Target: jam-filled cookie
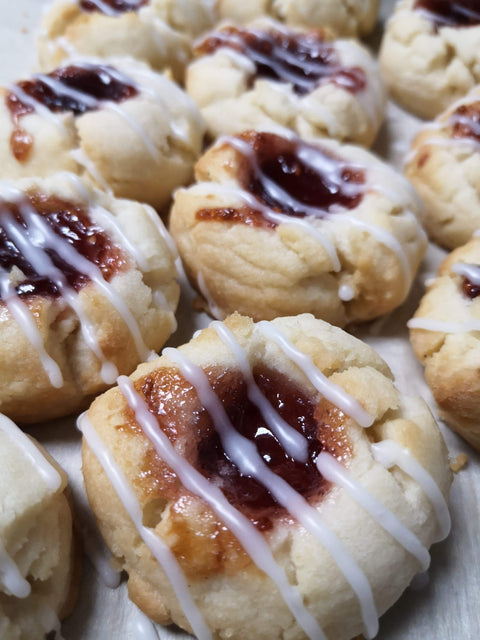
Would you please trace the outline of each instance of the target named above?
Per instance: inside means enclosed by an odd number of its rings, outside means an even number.
[[[380,51],[380,66],[383,77],[392,97],[408,110],[421,117],[431,119],[440,113],[456,100],[464,96],[472,87],[480,82],[480,67],[478,63],[478,52],[480,45],[480,6],[477,0],[401,0],[387,26]]]
[[[43,640],[49,632],[59,631],[60,623],[58,619],[68,615],[72,606],[76,589],[77,558],[74,549],[72,531],[72,514],[65,494],[67,476],[33,439],[24,434],[10,419],[0,413],[0,542],[0,637],[4,640]]]
[[[465,245],[456,249],[444,260],[439,269],[437,278],[430,284],[413,319],[409,322],[411,342],[416,355],[425,368],[425,376],[443,417],[448,425],[480,451],[480,382],[478,372],[480,368],[480,238],[475,237]]]
[[[222,322],[217,321],[180,349],[165,349],[160,359],[140,366],[131,378],[120,377],[119,386],[98,398],[78,423],[84,435],[83,468],[88,496],[106,541],[129,576],[129,596],[153,619],[161,623],[175,622],[201,639],[322,639],[348,640],[361,632],[372,638],[378,630],[378,616],[394,603],[415,575],[429,565],[428,546],[448,533],[449,518],[445,500],[451,480],[443,439],[424,401],[399,395],[387,366],[370,347],[340,330],[307,314],[256,323],[237,314]]]
[[[82,55],[105,57],[114,56],[130,56],[148,63],[153,69],[161,70],[169,69],[178,80],[182,78],[185,65],[191,57],[192,38],[215,25],[216,17],[213,0],[183,0],[179,2],[172,0],[56,0],[43,18],[38,43],[38,55],[41,68],[47,72],[57,66],[68,57]]]
[[[204,129],[203,121],[195,104],[176,84],[163,75],[151,71],[146,65],[129,58],[106,60],[85,58],[73,60],[48,74],[35,74],[32,78],[13,83],[0,90],[0,159],[3,177],[46,176],[62,169],[86,175],[99,187],[112,190],[116,196],[142,200],[160,209],[170,200],[173,189],[191,180],[194,163],[201,151]]]
[[[302,136],[328,136],[344,141],[371,145],[383,120],[385,101],[383,85],[374,59],[366,49],[353,40],[331,40],[324,30],[291,30],[277,22],[259,20],[246,27],[226,25],[205,35],[196,45],[197,59],[187,68],[186,89],[201,109],[211,137],[239,132],[246,129],[269,129],[284,126],[292,129]]]
[[[423,219],[424,226],[431,238],[442,246],[452,249],[466,243],[480,226],[480,90],[474,88],[466,97],[456,103],[434,121],[424,126],[413,140],[411,151],[407,157],[406,168],[406,175],[412,182],[425,204]]]
[[[244,0],[240,2],[236,0],[218,0],[217,6],[220,18],[231,19],[238,23],[247,23],[258,17],[268,16],[294,26],[305,27],[329,27],[339,35],[352,36],[368,34],[376,24],[379,5],[379,0]]]
[[[85,186],[75,174],[62,173],[49,178],[0,183],[0,380],[0,410],[19,422],[37,422],[72,412],[86,404],[87,400],[113,383],[119,373],[129,373],[165,343],[175,326],[174,312],[178,299],[178,288],[170,238],[154,210],[136,202],[116,199]]]
[[[236,310],[259,320],[307,312],[338,325],[367,320],[390,311],[405,300],[426,246],[425,236],[413,212],[418,208],[418,197],[404,178],[360,147],[344,146],[329,140],[310,143],[293,136],[251,131],[235,136],[222,138],[202,156],[196,167],[198,184],[177,191],[171,213],[170,226],[190,280],[204,298],[213,316],[221,318]]]

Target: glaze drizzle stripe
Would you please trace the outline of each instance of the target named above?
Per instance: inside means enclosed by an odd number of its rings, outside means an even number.
[[[173,588],[181,606],[198,640],[212,640],[212,635],[190,595],[185,577],[175,557],[168,546],[150,529],[144,526],[142,520],[142,510],[133,490],[122,471],[115,461],[112,455],[91,424],[86,415],[82,413],[77,422],[77,427],[82,433],[88,445],[99,462],[105,472],[142,539],[165,572]]]
[[[418,560],[422,572],[426,571],[430,564],[430,554],[415,534],[405,527],[395,515],[375,498],[348,474],[329,452],[322,451],[318,456],[316,462],[319,471],[325,478],[346,490],[352,498],[366,510],[376,521],[386,531],[404,548]]]
[[[0,581],[9,593],[15,597],[21,599],[27,598],[31,592],[31,585],[21,574],[17,565],[5,549],[1,537],[0,538]]]
[[[33,316],[28,307],[17,294],[15,289],[11,282],[9,273],[4,269],[0,267],[0,297],[5,303],[10,313],[20,327],[27,338],[37,352],[43,368],[49,379],[53,387],[60,388],[63,386],[63,376],[60,368],[57,363],[47,352],[41,335],[38,329]]]
[[[277,344],[287,357],[301,369],[316,389],[330,402],[336,406],[353,419],[362,427],[370,427],[374,422],[374,417],[366,411],[356,399],[348,394],[343,388],[329,380],[313,363],[312,358],[297,348],[288,340],[284,334],[271,323],[266,321],[261,321],[256,324],[257,329],[268,339]]]
[[[263,394],[254,379],[251,367],[249,363],[247,355],[232,333],[223,323],[217,321],[210,324],[224,344],[230,348],[239,366],[247,386],[249,400],[258,408],[271,431],[278,439],[287,453],[292,457],[305,463],[308,454],[307,443],[304,436],[291,427],[272,406]]]
[[[370,585],[364,573],[335,534],[326,526],[317,510],[311,507],[309,503],[282,478],[269,469],[259,454],[255,444],[240,434],[232,425],[222,403],[214,392],[203,370],[176,349],[166,348],[162,353],[179,366],[182,376],[194,386],[201,402],[211,416],[214,427],[220,438],[224,451],[243,475],[253,477],[268,490],[278,503],[282,506],[318,540],[332,556],[357,597],[359,602],[367,636],[374,637],[378,630],[378,615]]]
[[[209,505],[234,535],[259,569],[269,576],[276,585],[285,602],[307,635],[312,640],[326,640],[325,636],[315,620],[304,606],[297,588],[289,584],[284,572],[276,562],[266,541],[250,520],[228,502],[221,490],[203,476],[179,454],[175,451],[168,438],[158,427],[158,423],[154,415],[150,412],[144,399],[135,389],[129,378],[122,376],[118,380],[119,388],[134,413],[137,421],[145,435],[151,442],[160,458],[173,470],[185,488],[201,498]]]
[[[432,477],[426,470],[413,456],[408,449],[402,448],[395,442],[391,440],[385,440],[381,442],[373,444],[371,448],[375,459],[388,469],[396,465],[405,473],[414,479],[423,489],[433,506],[439,526],[439,534],[436,541],[441,541],[447,537],[451,528],[451,519],[447,503],[439,487]]]

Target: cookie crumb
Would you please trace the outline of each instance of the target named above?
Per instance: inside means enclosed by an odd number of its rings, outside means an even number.
[[[456,458],[452,458],[450,461],[450,466],[451,470],[455,473],[457,473],[463,469],[468,463],[468,458],[466,454],[464,453],[460,453]]]

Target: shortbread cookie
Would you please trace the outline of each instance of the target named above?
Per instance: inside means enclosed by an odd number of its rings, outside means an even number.
[[[175,280],[176,272],[167,233],[154,210],[136,202],[116,199],[85,186],[75,174],[62,173],[49,178],[0,183],[0,310],[2,321],[0,325],[0,410],[19,422],[37,422],[78,410],[94,395],[102,391],[115,381],[118,373],[129,373],[155,350],[161,348],[175,327],[174,311],[178,300],[179,288]]]
[[[407,109],[421,117],[431,119],[462,97],[475,85],[480,82],[480,67],[478,53],[480,49],[480,7],[476,0],[458,0],[454,2],[443,0],[401,0],[387,26],[380,51],[380,65],[383,77],[392,97]]]
[[[198,184],[177,191],[170,217],[170,227],[191,282],[204,297],[212,315],[221,319],[235,310],[259,320],[307,312],[338,325],[367,320],[392,310],[405,300],[426,246],[425,236],[413,212],[418,208],[418,198],[406,180],[360,147],[343,146],[329,140],[309,144],[295,137],[249,131],[234,137],[223,138],[202,156],[196,167]]]
[[[393,604],[410,582],[414,574],[429,565],[428,545],[448,534],[449,518],[444,498],[449,493],[450,473],[442,437],[424,401],[399,395],[387,366],[369,346],[308,314],[256,324],[236,314],[223,323],[217,321],[180,349],[165,349],[160,359],[140,366],[130,378],[120,377],[118,387],[97,399],[79,424],[84,436],[83,467],[88,496],[106,541],[129,576],[129,596],[153,619],[161,623],[174,622],[201,638],[230,639],[299,640],[325,638],[349,640],[361,631],[372,638],[378,629],[377,617]]]
[[[59,630],[59,619],[68,614],[72,606],[75,589],[76,559],[73,552],[72,518],[69,504],[64,494],[67,483],[66,475],[35,441],[23,433],[5,416],[0,413],[0,540],[0,637],[4,640],[43,640],[50,631]]]
[[[191,99],[169,79],[132,59],[125,58],[116,60],[80,59],[74,60],[48,74],[35,74],[31,79],[20,81],[0,90],[0,159],[3,178],[50,175],[61,169],[87,175],[99,187],[113,190],[116,196],[142,200],[158,208],[165,206],[170,200],[173,189],[192,180],[194,163],[201,151],[204,127],[199,111]]]
[[[302,27],[329,27],[339,35],[351,36],[368,34],[376,24],[379,5],[379,0],[245,0],[241,2],[237,0],[218,0],[218,11],[220,18],[230,19],[240,23],[247,23],[256,18],[267,15],[290,25]]]
[[[153,69],[160,70],[170,69],[177,79],[182,78],[185,65],[191,56],[192,38],[212,27],[216,20],[213,0],[135,0],[56,0],[44,17],[38,41],[38,52],[40,65],[43,70],[49,71],[57,66],[68,57],[82,55],[106,57],[113,56],[130,56],[148,63]]]
[[[480,226],[480,89],[473,89],[465,98],[456,103],[433,122],[423,127],[412,143],[412,148],[406,163],[406,175],[413,183],[425,204],[423,224],[431,238],[442,246],[452,249],[466,243]]]
[[[366,49],[353,40],[331,40],[324,30],[294,31],[274,21],[258,20],[247,27],[224,25],[216,31],[210,32],[197,42],[196,50],[197,58],[187,69],[186,89],[200,108],[206,121],[210,137],[240,132],[246,129],[276,130],[280,126],[289,128],[306,137],[325,136],[369,146],[375,138],[384,117],[385,99],[383,85],[374,59]]]
[[[411,342],[416,355],[425,367],[425,376],[446,423],[480,451],[480,382],[478,374],[480,367],[480,238],[475,237],[468,243],[449,254],[440,267],[437,278],[429,286],[413,319],[409,322]]]

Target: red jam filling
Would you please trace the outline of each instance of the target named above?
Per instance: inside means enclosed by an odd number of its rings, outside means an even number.
[[[415,10],[421,10],[436,26],[465,27],[474,26],[480,24],[480,3],[476,0],[417,0],[414,6]]]
[[[474,139],[478,142],[480,142],[480,101],[478,101],[458,107],[450,116],[449,121],[451,124],[452,136],[455,138],[470,138]]]
[[[305,143],[297,138],[288,139],[271,133],[246,132],[237,137],[248,146],[248,153],[240,151],[241,156],[239,174],[239,181],[242,188],[254,195],[262,203],[276,212],[296,217],[311,215],[323,217],[333,212],[334,208],[352,209],[359,205],[364,195],[365,171],[348,163],[322,147]],[[245,223],[253,226],[274,227],[275,223],[270,220],[259,210],[253,211],[251,207],[246,206],[235,210],[228,208],[202,209],[197,212],[196,217],[201,220],[216,220]]]
[[[127,260],[100,227],[89,218],[87,212],[75,205],[55,197],[39,193],[32,193],[27,196],[23,204],[12,203],[0,199],[0,267],[9,273],[16,267],[24,274],[15,288],[18,295],[24,297],[36,295],[58,297],[60,293],[57,285],[48,278],[37,273],[29,261],[8,234],[8,227],[5,223],[5,216],[10,215],[25,229],[25,235],[34,245],[39,246],[39,241],[31,238],[22,210],[27,207],[32,209],[40,215],[57,236],[74,248],[79,253],[101,269],[104,279],[109,280],[114,274],[127,267]],[[45,252],[54,264],[63,274],[68,284],[77,291],[89,282],[89,276],[81,273],[59,256],[54,248],[45,248]]]
[[[149,0],[101,0],[101,2],[96,2],[93,0],[80,0],[79,5],[82,10],[86,12],[98,12],[108,14],[104,7],[106,7],[117,13],[136,11],[141,7],[148,4]]]
[[[272,29],[265,31],[235,27],[226,27],[207,37],[197,48],[197,52],[210,54],[221,48],[227,47],[247,56],[255,64],[255,73],[251,79],[251,84],[258,77],[291,83],[296,93],[302,95],[310,92],[324,82],[331,82],[353,93],[363,90],[366,84],[365,72],[359,67],[345,67],[341,63],[334,45],[325,41],[323,31],[313,31],[305,33],[297,33]]]
[[[464,277],[462,283],[462,290],[465,295],[471,299],[474,299],[480,295],[480,284],[476,284],[470,281],[468,278]]]
[[[50,86],[42,79],[28,80],[17,83],[19,89],[40,104],[54,113],[70,111],[77,115],[100,108],[100,101],[106,101],[121,102],[137,95],[138,91],[134,86],[120,79],[121,75],[107,66],[99,65],[94,65],[83,67],[71,65],[54,71],[47,76],[61,84],[58,88]],[[13,121],[14,127],[10,140],[12,151],[17,160],[21,162],[27,160],[33,144],[32,138],[21,126],[20,122],[22,117],[35,111],[35,106],[22,101],[20,97],[13,92],[7,92],[5,100]],[[74,95],[61,92],[62,87],[79,92]]]
[[[304,462],[293,459],[286,451],[272,432],[255,405],[250,402],[246,383],[240,371],[214,369],[206,371],[212,388],[222,403],[233,426],[244,437],[254,443],[259,455],[270,470],[286,481],[306,499],[322,498],[330,486],[317,469],[315,459],[323,449],[338,457],[350,454],[342,426],[330,424],[330,414],[320,407],[316,399],[306,394],[304,390],[283,374],[265,366],[259,366],[253,371],[256,383],[274,408],[290,426],[305,437],[308,448],[308,457]],[[142,382],[139,390],[144,394],[151,411],[155,413],[162,429],[185,453],[185,457],[206,477],[221,489],[231,504],[242,512],[261,530],[272,529],[274,519],[286,514],[285,510],[256,479],[243,475],[224,450],[210,415],[198,400],[195,389],[176,372],[164,376],[157,372]],[[170,482],[167,475],[164,485]]]

